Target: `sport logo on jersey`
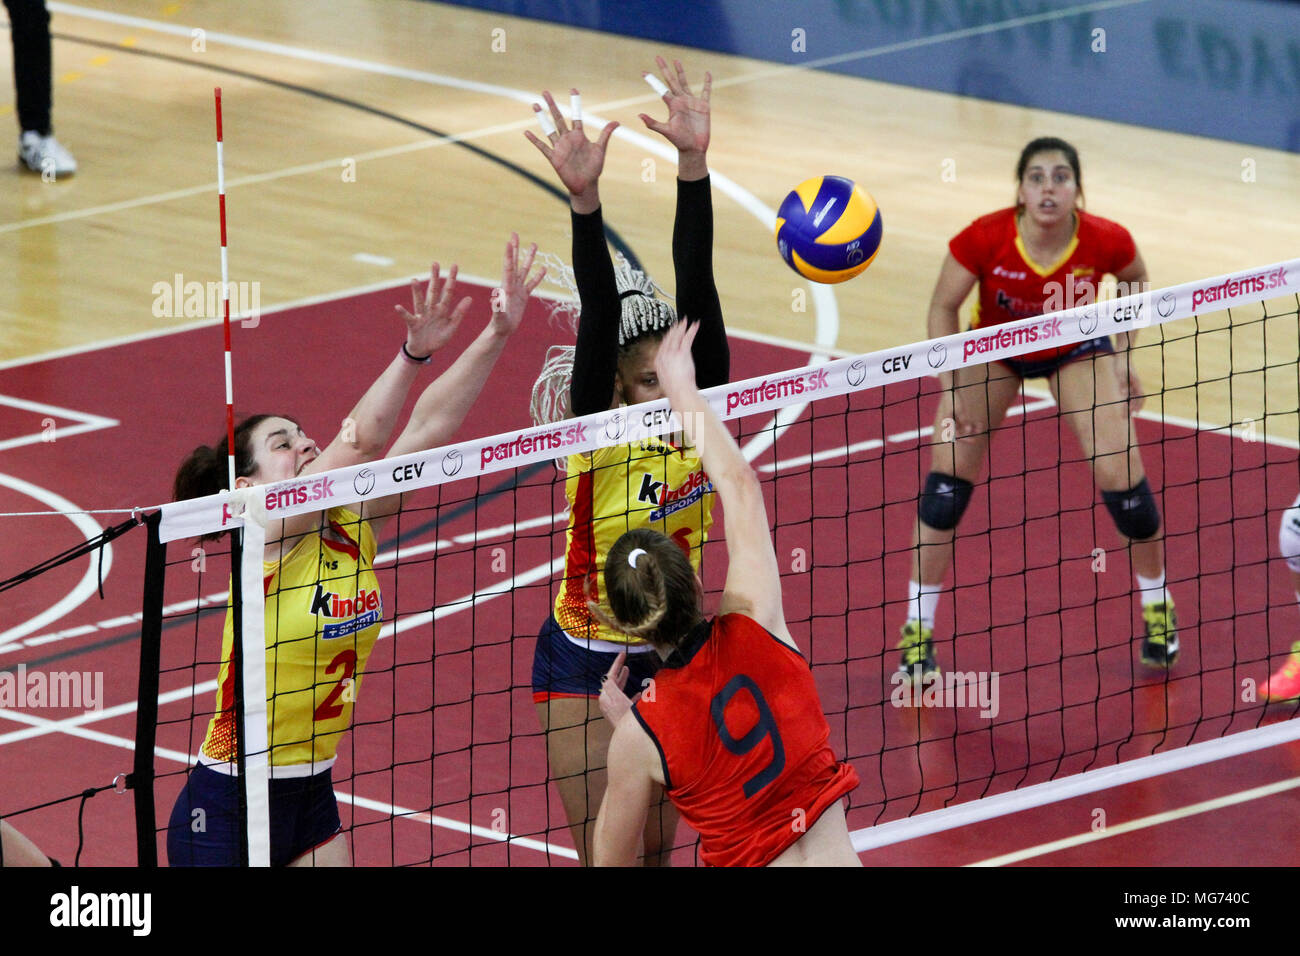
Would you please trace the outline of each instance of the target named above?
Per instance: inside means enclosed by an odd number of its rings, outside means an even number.
[[[637,498],[638,502],[660,505],[648,517],[649,521],[659,521],[699,500],[706,494],[715,491],[712,483],[702,471],[696,471],[691,473],[683,485],[676,489],[668,488],[666,481],[655,481],[650,473],[643,473],[640,487]]]
[[[322,630],[322,638],[327,640],[351,635],[379,623],[382,617],[382,597],[377,589],[360,588],[354,598],[341,596],[326,590],[318,582],[311,604],[311,614],[339,620],[339,623],[325,624]]]

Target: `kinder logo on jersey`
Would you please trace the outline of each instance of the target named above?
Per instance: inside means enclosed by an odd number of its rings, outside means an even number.
[[[574,423],[539,433],[528,435],[521,435],[510,442],[493,445],[486,445],[481,448],[481,467],[485,467],[494,461],[504,461],[518,456],[531,454],[536,451],[549,451],[587,441],[588,437],[586,425],[582,423]]]
[[[827,372],[823,369],[816,369],[806,374],[770,381],[765,381],[751,388],[727,393],[727,414],[738,408],[775,400],[818,390],[828,386]]]
[[[322,629],[322,638],[329,639],[344,637],[378,624],[382,617],[382,599],[378,590],[361,588],[354,597],[343,597],[325,589],[318,583],[311,604],[311,614],[341,621],[335,624],[326,624]]]
[[[659,505],[649,516],[649,521],[658,521],[698,501],[706,494],[714,491],[712,483],[702,471],[694,471],[681,486],[675,489],[668,488],[666,482],[654,480],[651,474],[643,472],[643,478],[637,497],[638,502]]]
[[[1285,267],[1279,267],[1273,271],[1253,274],[1240,279],[1232,279],[1218,285],[1196,289],[1192,295],[1192,307],[1194,311],[1202,305],[1245,294],[1259,292],[1283,286],[1287,282]]]
[[[967,362],[972,355],[997,350],[1008,349],[1022,344],[1046,341],[1062,335],[1060,318],[1056,317],[1034,325],[1012,329],[1001,328],[987,335],[967,340],[963,346],[963,363]]]
[[[333,496],[333,479],[326,477],[322,477],[300,484],[270,489],[265,496],[265,507],[268,512],[289,507],[329,498]]]
[[[1008,295],[1003,289],[997,289],[996,294],[996,305],[1006,313],[1011,319],[1020,319],[1042,314],[1044,309],[1044,302],[1027,300],[1014,296]]]

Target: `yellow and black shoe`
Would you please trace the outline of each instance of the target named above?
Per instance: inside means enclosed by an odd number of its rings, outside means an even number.
[[[1175,609],[1172,600],[1143,606],[1143,615],[1146,633],[1142,644],[1141,657],[1142,663],[1153,668],[1168,669],[1176,662],[1179,652],[1179,647]]]
[[[917,620],[908,620],[900,631],[902,639],[897,646],[901,653],[898,671],[911,681],[924,683],[941,673],[934,657],[932,628],[923,627]]]

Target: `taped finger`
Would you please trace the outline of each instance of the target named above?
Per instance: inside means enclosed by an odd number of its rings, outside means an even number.
[[[659,77],[649,73],[645,73],[644,78],[658,96],[662,96],[668,95],[669,89]]]
[[[581,96],[578,92],[571,93],[571,122],[575,128],[580,127],[582,123],[582,111]]]
[[[545,136],[549,138],[557,133],[557,127],[550,117],[539,104],[534,104],[533,108],[536,116]]]

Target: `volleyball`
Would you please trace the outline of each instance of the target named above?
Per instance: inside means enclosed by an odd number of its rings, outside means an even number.
[[[882,217],[872,197],[847,178],[828,175],[806,180],[788,194],[778,210],[775,233],[779,252],[788,265],[805,278],[822,283],[839,283],[858,275],[870,265],[879,250],[882,234]]]

